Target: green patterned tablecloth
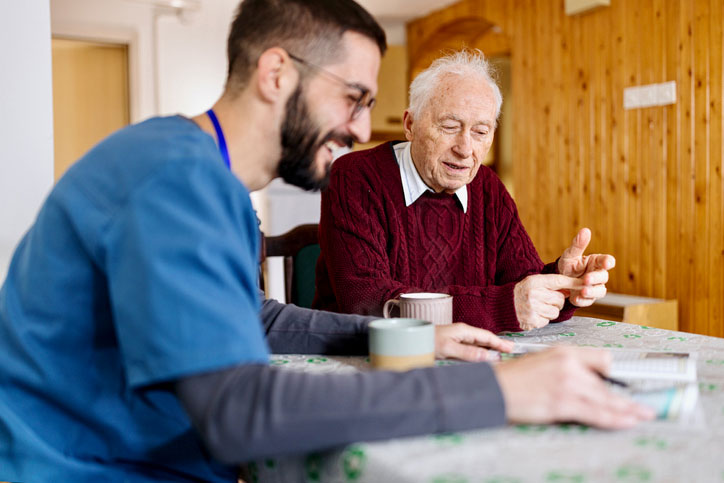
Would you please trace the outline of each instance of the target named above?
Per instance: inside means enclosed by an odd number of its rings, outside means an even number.
[[[248,469],[248,482],[351,482],[502,483],[527,482],[724,482],[724,339],[575,316],[570,321],[521,334],[511,334],[509,338],[533,343],[693,352],[698,354],[699,402],[704,424],[689,426],[668,422],[651,422],[627,431],[602,431],[576,425],[531,426],[527,425],[391,440],[382,442],[354,444],[336,451],[291,458],[266,460],[251,464]],[[273,356],[272,363],[293,370],[343,373],[369,369],[367,358],[296,355]]]

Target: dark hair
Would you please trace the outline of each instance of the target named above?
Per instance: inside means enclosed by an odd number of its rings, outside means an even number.
[[[385,33],[375,19],[363,8],[352,0],[243,0],[232,23],[227,45],[228,65],[227,89],[243,88],[251,75],[261,54],[267,49],[278,46],[317,65],[328,64],[341,54],[340,49],[342,35],[348,31],[357,32],[373,40],[379,48],[381,55],[386,51]]]

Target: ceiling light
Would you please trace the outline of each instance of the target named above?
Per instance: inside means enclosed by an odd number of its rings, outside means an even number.
[[[201,8],[201,0],[125,0],[137,3],[143,3],[152,6],[162,8],[168,8],[176,10],[193,11],[197,10]]]

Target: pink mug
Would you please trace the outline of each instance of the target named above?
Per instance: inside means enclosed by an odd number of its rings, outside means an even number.
[[[392,317],[390,313],[392,306],[398,306],[400,313],[399,317],[426,320],[431,322],[436,325],[451,324],[453,309],[452,302],[453,298],[451,295],[440,293],[404,293],[399,295],[399,299],[391,299],[386,302],[383,307],[383,315],[386,319]]]

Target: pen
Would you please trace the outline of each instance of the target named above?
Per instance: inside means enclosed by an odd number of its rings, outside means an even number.
[[[613,385],[615,385],[624,388],[628,388],[629,386],[627,383],[618,379],[612,378],[599,373],[599,377],[604,381]]]

